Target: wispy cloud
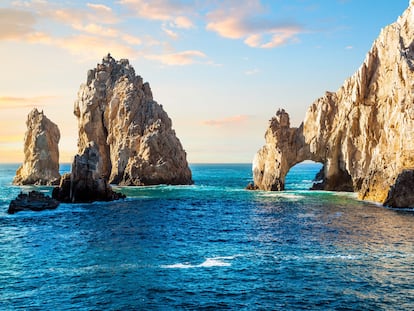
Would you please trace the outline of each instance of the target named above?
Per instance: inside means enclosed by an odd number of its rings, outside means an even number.
[[[230,125],[241,124],[247,121],[250,118],[246,115],[235,115],[237,116],[232,116],[221,119],[215,119],[202,121],[202,124],[207,126],[220,127],[227,125]]]
[[[188,65],[196,63],[200,63],[202,59],[206,58],[206,56],[203,52],[196,50],[189,50],[180,52],[175,53],[171,53],[154,55],[146,55],[145,57],[152,60],[156,60],[166,65]]]
[[[97,11],[99,11],[112,12],[112,8],[109,7],[103,4],[99,4],[87,3],[87,7],[91,8]]]
[[[133,13],[142,18],[153,20],[174,22],[178,26],[184,25],[182,22],[185,18],[186,20],[185,26],[189,26],[189,22],[192,26],[192,23],[185,15],[190,13],[192,10],[192,5],[187,1],[177,0],[173,1],[169,0],[120,0],[119,3],[129,9],[129,11]]]
[[[43,1],[16,1],[14,9],[0,9],[0,40],[10,40],[26,42],[33,44],[44,44],[56,46],[84,59],[95,59],[109,52],[124,57],[135,58],[140,55],[136,50],[136,46],[142,44],[143,40],[133,34],[123,31],[120,27],[121,18],[115,14],[109,6],[102,4],[87,3],[82,7],[65,7],[63,4]],[[46,28],[41,26],[43,22],[54,23],[55,27]],[[60,35],[57,35],[53,28],[59,29]]]
[[[34,31],[34,27],[36,23],[36,18],[31,12],[15,9],[4,8],[0,8],[0,40],[9,40],[18,39],[27,35]]]
[[[59,97],[53,96],[41,96],[27,97],[5,96],[1,96],[0,99],[0,108],[5,109],[15,109],[28,108],[32,108],[40,106],[44,106],[49,103],[53,100],[55,100]]]
[[[43,44],[55,46],[65,50],[78,57],[82,61],[99,58],[109,52],[120,57],[134,59],[145,55],[146,58],[158,61],[165,65],[188,65],[200,62],[207,57],[203,52],[196,50],[177,51],[169,45],[168,40],[179,38],[178,29],[189,29],[195,27],[188,14],[192,13],[187,2],[162,0],[151,1],[137,0],[123,0],[110,4],[130,8],[134,14],[121,15],[120,11],[114,9],[109,5],[89,2],[76,7],[60,2],[36,0],[37,1],[14,1],[14,9],[0,9],[0,40],[11,40],[36,44]],[[161,29],[167,36],[167,41],[157,39],[154,34],[138,35],[123,30],[125,19],[136,19],[141,18],[163,21],[160,25]],[[44,22],[51,23],[54,27],[44,27]]]
[[[196,6],[188,1],[172,0],[120,0],[118,3],[128,9],[128,11],[133,13],[138,18],[162,22],[161,28],[163,32],[173,39],[178,39],[179,36],[178,29],[190,29],[195,27],[195,26],[189,15],[194,15]]]
[[[207,14],[207,24],[206,29],[217,33],[223,37],[233,39],[243,39],[245,44],[251,47],[260,48],[272,48],[280,46],[292,41],[297,41],[297,35],[305,31],[299,24],[293,22],[279,21],[266,17],[266,10],[258,0],[249,0],[240,3],[231,1],[226,1],[217,9]]]

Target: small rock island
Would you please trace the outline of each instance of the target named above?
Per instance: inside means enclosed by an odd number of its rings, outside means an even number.
[[[24,140],[24,162],[18,169],[12,184],[19,185],[54,185],[59,184],[60,177],[59,170],[59,152],[58,145],[60,138],[60,132],[57,125],[47,118],[43,111],[39,112],[35,107],[29,114],[26,121],[27,129]]]
[[[284,190],[285,177],[291,167],[305,160],[323,163],[322,181],[318,189],[341,191],[356,191],[361,199],[379,202],[392,207],[414,207],[414,120],[414,1],[410,1],[409,7],[397,21],[382,30],[358,71],[344,82],[343,86],[336,92],[328,92],[313,103],[307,112],[304,122],[297,128],[291,127],[288,113],[282,109],[271,119],[265,135],[266,143],[256,154],[253,163],[254,184],[251,188],[265,190]]]

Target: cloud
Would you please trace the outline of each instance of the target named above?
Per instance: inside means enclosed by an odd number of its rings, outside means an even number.
[[[227,125],[241,124],[247,121],[249,117],[246,115],[235,115],[237,116],[233,116],[221,119],[209,120],[202,121],[202,124],[207,126],[220,127]]]
[[[173,53],[172,53],[153,55],[146,55],[145,57],[152,60],[156,60],[166,65],[188,65],[201,62],[200,61],[200,59],[206,58],[206,56],[203,52],[196,50],[189,50],[185,51]]]
[[[192,21],[187,17],[183,16],[179,16],[174,19],[174,23],[175,27],[180,28],[189,29],[194,27],[194,25]]]
[[[110,52],[123,57],[136,58],[140,54],[135,48],[144,41],[132,34],[122,31],[120,23],[121,19],[113,11],[109,6],[97,3],[87,3],[81,7],[65,7],[60,3],[37,0],[36,1],[14,2],[15,9],[0,9],[0,40],[11,40],[25,42],[32,44],[43,44],[52,45],[68,51],[74,55],[79,56],[84,60],[95,59]],[[48,23],[48,27],[44,27],[44,23]]]
[[[34,15],[30,12],[22,10],[5,8],[0,8],[0,40],[4,40],[17,39],[21,38],[29,34],[34,31],[34,27],[36,23],[36,19]]]
[[[32,108],[40,106],[45,106],[46,103],[56,99],[58,98],[55,96],[41,96],[27,97],[5,96],[0,96],[0,108],[3,109],[15,109],[28,108]]]
[[[99,4],[87,3],[87,7],[91,8],[97,11],[112,12],[112,9],[109,7],[105,5],[101,4]]]
[[[115,37],[119,36],[119,31],[113,28],[107,27],[93,23],[83,25],[81,24],[75,24],[74,23],[73,28],[82,32],[95,35],[109,37]]]
[[[176,1],[164,0],[120,0],[119,3],[140,17],[147,19],[153,20],[166,21],[173,21],[177,17],[191,11],[191,4],[185,1],[175,0]]]
[[[250,47],[261,48],[272,48],[280,46],[292,41],[297,40],[296,36],[304,31],[300,25],[292,22],[282,22],[265,17],[266,12],[258,0],[249,0],[236,5],[230,1],[225,1],[221,7],[207,14],[207,24],[206,29],[217,33],[224,38],[235,39],[244,39],[244,43]]]
[[[170,29],[169,29],[165,26],[163,26],[162,29],[169,37],[173,39],[177,39],[178,38],[178,34]]]

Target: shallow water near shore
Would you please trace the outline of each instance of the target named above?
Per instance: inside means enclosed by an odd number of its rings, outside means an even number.
[[[355,194],[314,191],[307,191],[320,167],[314,164],[304,163],[292,168],[287,178],[285,192],[245,191],[244,187],[252,180],[250,164],[191,164],[195,184],[190,186],[165,186],[116,188],[129,196],[125,201],[71,205],[62,203],[56,210],[40,212],[21,212],[11,216],[6,213],[9,203],[22,189],[10,185],[18,165],[0,165],[0,310],[59,310],[293,310],[410,310],[414,308],[414,213],[410,211],[398,211],[384,208],[372,203],[357,201]],[[41,187],[42,191],[50,193],[51,188]],[[68,170],[69,166],[62,166],[62,171]]]

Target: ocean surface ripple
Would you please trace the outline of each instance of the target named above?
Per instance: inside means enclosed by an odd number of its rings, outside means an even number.
[[[21,212],[11,216],[6,213],[9,202],[22,188],[10,185],[17,165],[0,165],[0,310],[320,310],[414,310],[414,212],[390,210],[371,203],[358,201],[354,194],[313,191],[307,190],[319,168],[317,164],[305,163],[292,168],[287,178],[287,190],[279,193],[255,192],[243,190],[251,180],[251,166],[246,164],[192,164],[195,185],[116,188],[129,196],[126,200],[117,202],[69,205],[61,204],[57,210],[41,212]],[[37,189],[49,193],[52,188],[42,187]]]

